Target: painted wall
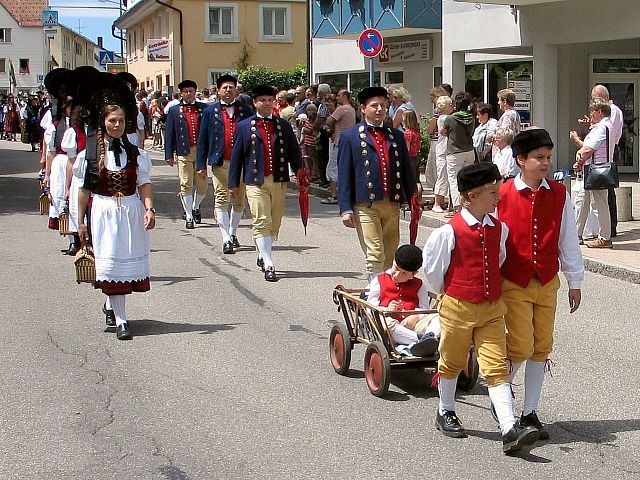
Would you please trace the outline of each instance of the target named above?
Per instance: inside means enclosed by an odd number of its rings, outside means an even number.
[[[0,58],[5,58],[5,73],[0,73],[0,90],[9,90],[9,78],[8,73],[10,58],[14,66],[18,90],[23,91],[29,91],[38,89],[37,75],[44,75],[45,65],[45,41],[42,27],[20,27],[4,7],[0,6],[0,28],[11,28],[11,43],[0,43]],[[29,59],[29,75],[19,74],[19,59]]]

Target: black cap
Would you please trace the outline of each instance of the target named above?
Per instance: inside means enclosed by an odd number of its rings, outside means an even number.
[[[197,85],[195,81],[191,80],[182,80],[178,85],[178,90],[181,91],[186,88],[192,88],[197,89]]]
[[[420,270],[423,261],[422,256],[422,252],[420,248],[414,245],[402,245],[396,250],[395,257],[395,262],[398,267],[406,271],[415,272]]]
[[[511,145],[514,159],[518,154],[522,154],[526,156],[532,150],[545,146],[553,148],[554,144],[549,134],[545,129],[539,128],[531,128],[522,131],[515,137]]]
[[[254,99],[260,96],[274,96],[275,98],[276,93],[275,89],[273,87],[266,85],[258,85],[252,89],[252,96]]]
[[[503,179],[496,165],[488,162],[479,162],[464,167],[458,172],[457,177],[458,190],[462,193],[487,184],[492,184]]]
[[[374,97],[381,97],[388,98],[388,93],[386,89],[382,87],[367,87],[360,91],[358,95],[358,100],[360,104],[364,104],[368,100]]]
[[[115,74],[117,76],[126,83],[129,84],[130,89],[135,92],[135,91],[138,87],[138,82],[135,76],[129,72],[119,72]]]
[[[220,88],[222,84],[228,82],[232,82],[236,87],[238,82],[237,78],[229,74],[225,74],[217,78],[216,83],[217,88]]]

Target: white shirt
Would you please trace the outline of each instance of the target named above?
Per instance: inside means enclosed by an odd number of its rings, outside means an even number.
[[[604,163],[608,161],[613,161],[616,142],[614,141],[613,132],[612,134],[613,126],[610,117],[604,117],[602,120],[593,126],[587,135],[584,140],[583,145],[588,147],[594,150],[594,154],[584,161],[586,164],[595,163]],[[607,131],[607,127],[609,130],[609,154],[607,158],[607,145],[606,141]]]
[[[622,135],[624,124],[623,112],[618,106],[613,103],[613,101],[608,101],[611,109],[610,120],[612,125],[610,135],[610,140],[614,145],[618,144]]]
[[[77,158],[77,136],[75,131],[71,126],[65,130],[61,144],[61,148],[65,151],[69,159]]]
[[[497,166],[500,173],[503,177],[508,176],[513,176],[517,175],[520,171],[512,152],[511,146],[507,145],[507,146],[499,150],[497,155],[492,157],[492,162]]]
[[[369,292],[367,302],[375,306],[380,306],[380,285],[377,274],[371,281],[368,287]],[[430,308],[431,298],[426,284],[424,281],[418,292],[419,305],[415,310],[429,310]],[[388,269],[385,273],[392,275],[392,269]],[[387,310],[389,307],[380,307]]]
[[[569,289],[580,289],[582,280],[584,279],[584,265],[579,244],[574,209],[568,191],[566,194],[561,223],[558,244],[560,267],[568,283]],[[519,191],[529,187],[522,179],[519,173],[513,181],[516,189]],[[543,179],[539,188],[551,188],[546,179]]]
[[[164,108],[164,113],[167,114],[171,108],[180,103],[180,100],[176,99],[173,99],[166,104]]]
[[[455,247],[455,234],[451,224],[446,224],[433,231],[428,238],[423,251],[423,269],[427,280],[432,291],[438,294],[443,292],[444,288],[444,278],[450,264],[451,258],[451,253]],[[503,221],[502,224],[500,243],[499,262],[500,267],[504,263],[506,256],[506,241],[508,236],[509,230],[508,226]],[[480,223],[466,208],[462,208],[460,213],[465,222],[470,226]],[[485,214],[481,225],[486,226],[494,227],[495,225],[489,216]]]

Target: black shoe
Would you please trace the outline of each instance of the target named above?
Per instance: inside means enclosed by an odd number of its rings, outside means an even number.
[[[202,223],[201,210],[199,209],[194,209],[192,212],[192,214],[196,224],[200,224]]]
[[[120,340],[131,340],[132,336],[130,332],[129,327],[127,321],[119,326],[116,327],[116,331],[117,339]]]
[[[185,224],[185,228],[188,229],[195,229],[194,221],[192,220],[187,220]]]
[[[257,262],[256,262],[258,267],[259,267],[262,272],[265,272],[264,262],[262,258],[260,257],[258,257]]]
[[[266,267],[264,274],[265,280],[269,282],[276,282],[277,280],[276,272],[274,267]]]
[[[522,426],[517,422],[509,431],[506,435],[503,435],[503,453],[508,455],[514,453],[523,449],[523,447],[533,445],[538,438],[538,432],[534,427],[528,426]]]
[[[410,348],[411,355],[422,357],[429,357],[435,355],[438,349],[439,344],[438,340],[433,333],[429,333],[424,335],[421,339]]]
[[[240,248],[240,245],[236,235],[231,235],[231,241],[233,245],[234,248]]]
[[[79,246],[78,248],[77,246],[73,244],[69,246],[68,250],[65,251],[66,254],[70,256],[75,256],[79,250]]]
[[[182,214],[182,220],[186,220],[186,214],[184,211]]]
[[[466,438],[466,433],[454,411],[446,411],[442,416],[438,410],[435,422],[436,428],[442,432],[446,436],[457,438]]]
[[[102,311],[105,315],[106,328],[112,328],[116,327],[116,319],[115,315],[114,310],[106,308],[106,303],[102,306]]]
[[[538,432],[538,438],[541,440],[548,440],[550,437],[548,432],[541,422],[539,420],[535,411],[532,411],[531,413],[525,416],[523,414],[520,418],[519,423],[524,427],[531,427],[535,428]]]
[[[233,254],[235,253],[233,245],[234,244],[230,241],[226,241],[228,242],[224,242],[223,247],[223,253],[226,254]]]

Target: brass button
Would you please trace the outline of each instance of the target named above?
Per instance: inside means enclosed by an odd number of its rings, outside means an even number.
[[[362,153],[363,156],[366,156],[367,154],[367,150],[365,149],[363,149],[361,153]]]
[[[374,193],[370,193],[369,195],[369,199],[372,200],[374,200],[376,197]]]
[[[367,166],[369,166],[370,162],[368,159],[364,161],[364,165]]]
[[[371,174],[371,172],[367,170],[365,173],[365,174],[368,178]]]
[[[372,182],[369,182],[367,186],[368,186],[369,189],[373,189],[374,186]]]
[[[397,193],[394,197],[395,200],[398,201],[400,200],[400,195],[398,194]]]

